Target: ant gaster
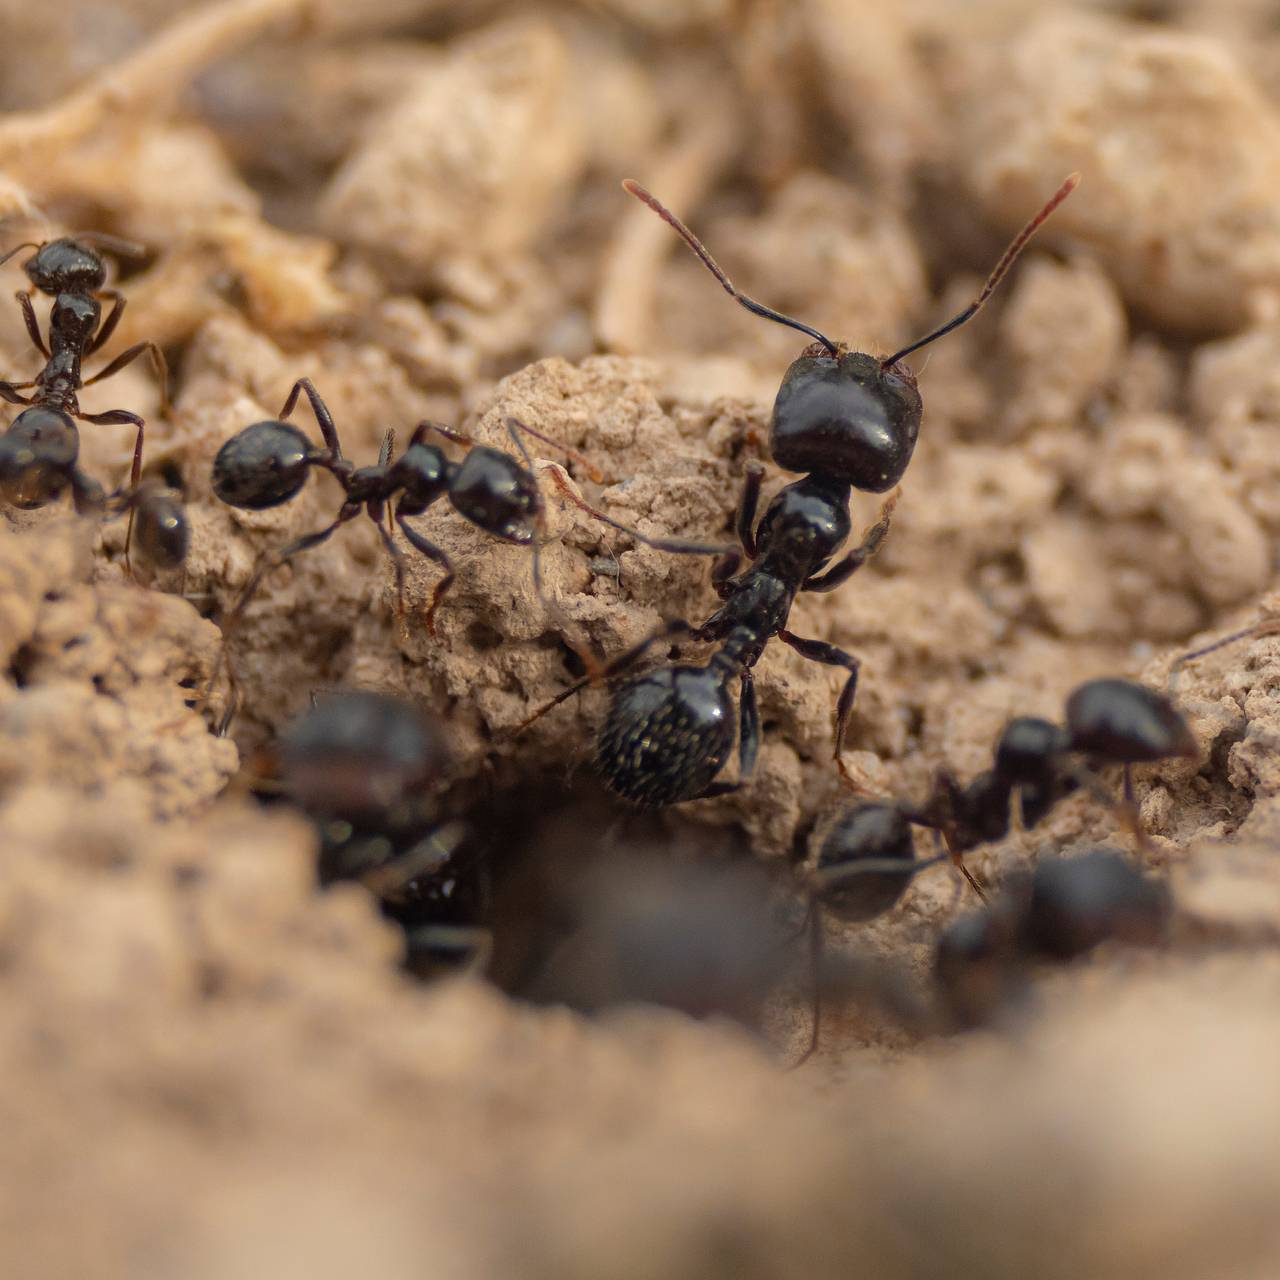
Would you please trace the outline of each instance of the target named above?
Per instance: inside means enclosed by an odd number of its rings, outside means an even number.
[[[1144,848],[1148,842],[1140,823],[1130,773],[1132,764],[1199,755],[1193,734],[1173,703],[1163,695],[1133,681],[1106,677],[1083,683],[1068,696],[1064,725],[1026,716],[1009,721],[996,744],[993,767],[962,786],[945,770],[937,775],[932,791],[921,805],[900,801],[863,802],[850,810],[825,834],[809,884],[811,944],[815,977],[813,1033],[807,1056],[816,1048],[820,1018],[818,974],[823,941],[818,907],[851,924],[875,918],[895,906],[915,874],[942,861],[953,861],[980,898],[987,896],[962,861],[964,853],[1004,838],[1012,828],[1015,799],[1025,829],[1036,827],[1058,801],[1082,785],[1109,802],[1092,771],[1115,763],[1124,766],[1123,800],[1115,806],[1122,824]],[[912,824],[932,829],[942,837],[948,852],[923,861],[916,858]]]
[[[19,505],[42,506],[70,487],[78,510],[84,512],[101,504],[101,490],[77,469],[79,441],[74,419],[104,425],[133,425],[137,430],[128,488],[136,491],[140,478],[145,423],[141,417],[125,409],[88,414],[79,410],[78,391],[115,374],[145,353],[150,357],[162,394],[162,412],[168,413],[166,361],[156,344],[144,341],[125,350],[91,378],[83,378],[82,362],[108,342],[119,323],[126,301],[118,290],[105,288],[107,268],[95,245],[122,256],[139,255],[141,248],[109,236],[87,233],[78,237],[19,245],[0,257],[0,265],[26,247],[37,250],[23,267],[36,290],[53,297],[46,345],[33,307],[31,290],[16,293],[29,338],[47,362],[34,380],[23,382],[0,381],[0,399],[25,407],[5,434],[14,442],[6,447],[1,464],[6,490],[17,491]],[[113,306],[104,320],[101,302],[109,299]]]
[[[224,502],[239,509],[260,510],[280,505],[298,494],[314,466],[329,471],[345,490],[343,502],[333,522],[286,545],[257,568],[225,621],[223,639],[238,622],[265,576],[297,555],[326,541],[340,526],[365,512],[378,530],[395,571],[398,615],[404,620],[404,559],[389,530],[392,519],[412,547],[439,565],[444,573],[434,590],[425,618],[426,631],[435,636],[435,613],[456,576],[448,555],[406,522],[443,498],[470,523],[498,539],[532,549],[534,589],[547,612],[559,618],[560,612],[543,591],[539,542],[545,535],[546,509],[532,459],[521,436],[528,435],[562,451],[599,482],[602,474],[580,454],[510,416],[504,424],[522,460],[441,425],[425,421],[417,425],[403,454],[393,462],[394,432],[386,432],[377,464],[356,469],[343,455],[331,413],[309,379],[303,377],[293,385],[278,419],[255,423],[223,443],[212,468],[212,491]],[[557,469],[552,472],[561,495],[594,518],[647,545],[675,553],[723,555],[725,546],[649,537],[594,509],[575,493]],[[308,398],[325,444],[318,449],[299,428],[287,421],[302,394]],[[453,461],[428,440],[432,433],[469,450],[461,464]],[[597,666],[590,652],[578,651],[590,671]]]
[[[874,554],[887,534],[894,496],[856,547],[832,563],[849,534],[851,490],[885,493],[899,483],[915,447],[923,410],[914,375],[901,360],[968,321],[989,297],[1035,231],[1073,190],[1079,177],[1073,174],[1011,243],[973,303],[946,324],[884,360],[850,350],[810,326],[754,301],[736,288],[694,234],[657,199],[631,179],[622,185],[675,229],[732,298],[754,314],[801,331],[815,340],[787,370],[773,407],[769,450],[779,467],[809,473],[777,493],[756,525],[764,469],[749,464],[737,513],[737,535],[751,566],[739,575],[740,554],[731,552],[712,573],[723,606],[698,628],[676,620],[565,691],[526,720],[521,730],[600,675],[623,676],[654,643],[680,635],[721,646],[705,666],[666,666],[615,685],[597,747],[597,767],[609,787],[628,801],[651,807],[713,796],[734,789],[750,774],[758,751],[760,727],[751,671],[775,636],[806,658],[847,671],[834,716],[834,758],[845,781],[856,787],[840,751],[856,692],[860,661],[831,643],[797,636],[786,627],[792,605],[800,591],[828,592],[840,586]],[[729,684],[736,676],[740,686],[737,730],[741,779],[737,785],[714,781],[733,748],[735,729]]]

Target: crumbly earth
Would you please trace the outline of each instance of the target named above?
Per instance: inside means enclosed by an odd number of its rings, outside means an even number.
[[[516,737],[514,727],[574,678],[573,645],[612,657],[668,618],[702,619],[715,605],[707,558],[656,552],[582,514],[558,493],[552,471],[613,518],[651,535],[728,539],[746,462],[764,457],[772,392],[803,340],[735,308],[665,227],[617,189],[633,173],[688,218],[743,288],[861,348],[885,353],[964,306],[1010,235],[1073,168],[1084,180],[980,319],[918,359],[926,422],[883,551],[843,589],[797,602],[793,629],[858,653],[863,676],[843,755],[874,793],[921,796],[939,766],[971,777],[1011,714],[1058,715],[1073,685],[1105,672],[1165,685],[1176,654],[1280,611],[1280,38],[1265,4],[973,4],[957,24],[953,5],[604,0],[589,5],[237,0],[4,5],[0,191],[6,246],[62,227],[106,229],[147,246],[121,282],[129,307],[105,356],[154,338],[174,363],[169,418],[143,361],[83,395],[87,411],[125,406],[147,416],[146,469],[184,489],[194,541],[185,573],[124,572],[124,521],[94,529],[59,507],[5,515],[0,535],[0,1259],[20,1276],[819,1276],[1264,1277],[1279,1264],[1280,636],[1252,637],[1183,669],[1176,685],[1202,757],[1136,771],[1152,875],[1168,878],[1179,905],[1170,947],[1036,974],[1034,1004],[1015,1026],[956,1038],[924,1037],[860,1008],[832,1009],[818,1058],[788,1074],[808,1029],[797,984],[773,1001],[763,1034],[641,1007],[587,1017],[513,1002],[474,976],[419,986],[397,971],[401,941],[362,888],[314,889],[314,835],[299,817],[249,799],[262,749],[318,689],[354,686],[399,692],[442,718],[453,757],[432,804],[476,820],[542,798],[526,838],[591,850],[613,822],[582,794],[605,695],[591,688]],[[272,574],[228,644],[242,703],[230,739],[212,735],[229,686],[202,701],[225,614],[263,556],[334,517],[341,494],[326,476],[274,511],[234,512],[211,497],[209,466],[223,440],[279,407],[299,376],[316,381],[357,464],[428,417],[507,450],[512,416],[587,457],[604,479],[533,441],[550,509],[538,600],[529,551],[483,536],[443,504],[413,522],[458,568],[432,638],[422,623],[440,569],[409,555],[403,627],[389,560],[366,519]],[[772,646],[757,670],[765,744],[748,787],[656,818],[645,838],[660,845],[746,848],[783,880],[848,797],[832,764],[831,716],[842,674]],[[933,939],[957,909],[957,889],[942,872],[922,877],[884,920],[828,934],[833,951],[869,956],[923,989]],[[992,883],[1048,853],[1123,840],[1112,814],[1083,793],[969,864]],[[84,425],[82,465],[113,483],[127,472],[131,430]],[[0,359],[14,381],[39,368],[16,308],[0,310]],[[874,522],[878,499],[856,496],[855,524]],[[18,255],[0,283],[23,287]]]

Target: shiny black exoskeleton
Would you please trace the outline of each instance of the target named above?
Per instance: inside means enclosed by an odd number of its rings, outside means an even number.
[[[411,546],[443,568],[424,621],[434,635],[436,610],[455,578],[448,555],[407,523],[407,518],[420,515],[441,498],[447,496],[457,511],[493,536],[520,545],[531,545],[544,517],[541,494],[531,467],[435,423],[419,423],[402,455],[392,462],[393,435],[388,431],[377,464],[356,469],[344,456],[330,412],[308,378],[296,381],[277,420],[258,421],[223,444],[212,468],[212,490],[224,503],[241,509],[259,510],[280,505],[297,496],[314,466],[334,474],[346,494],[336,517],[328,526],[295,540],[258,567],[227,620],[232,622],[241,615],[265,575],[297,554],[322,543],[342,525],[364,512],[377,528],[395,569],[399,609],[403,617],[404,557],[386,528],[392,519]],[[299,428],[287,421],[302,394],[307,395],[323,437],[324,447],[317,447]],[[470,448],[465,461],[456,464],[428,440],[432,433]],[[521,450],[518,429],[538,434],[511,419],[508,427]]]
[[[1028,961],[1066,962],[1079,958],[1108,942],[1134,946],[1157,946],[1165,939],[1171,915],[1171,899],[1164,885],[1145,876],[1133,862],[1112,849],[1097,849],[1075,857],[1042,859],[1031,876],[1012,883],[997,901],[960,919],[939,937],[935,950],[934,976],[943,1005],[954,1026],[969,1027],[992,1021],[1025,995]]]
[[[427,631],[434,636],[436,610],[456,577],[448,555],[406,522],[444,497],[462,517],[495,538],[532,549],[534,590],[548,612],[558,616],[558,609],[543,593],[538,545],[545,523],[545,503],[522,434],[531,436],[567,454],[599,479],[599,473],[574,451],[511,417],[505,426],[522,460],[440,425],[424,421],[417,426],[403,454],[392,462],[393,433],[387,432],[377,464],[356,469],[343,455],[331,414],[309,378],[296,381],[277,419],[252,424],[224,443],[213,463],[211,483],[214,493],[228,505],[253,511],[289,502],[300,490],[314,466],[330,472],[342,486],[345,498],[333,522],[297,539],[260,564],[224,621],[224,638],[236,624],[266,575],[300,553],[323,543],[341,526],[364,512],[373,522],[392,561],[396,578],[398,614],[404,620],[404,559],[387,526],[392,519],[411,546],[443,569],[424,618]],[[649,546],[680,553],[722,554],[724,547],[648,537],[591,508],[555,473],[561,495],[589,514]],[[287,419],[305,392],[325,441],[320,448]],[[428,439],[434,433],[469,450],[461,463],[455,462]]]
[[[978,846],[1000,840],[1010,833],[1016,799],[1024,828],[1036,827],[1059,800],[1082,785],[1099,790],[1092,771],[1116,763],[1125,767],[1125,792],[1117,808],[1123,824],[1141,843],[1143,839],[1129,773],[1130,765],[1198,755],[1195,739],[1182,715],[1167,697],[1140,684],[1123,679],[1105,678],[1082,683],[1068,698],[1064,725],[1026,716],[1009,721],[996,744],[993,767],[963,786],[948,772],[939,772],[930,795],[920,805],[896,801],[894,806],[906,822],[939,831],[955,864],[968,876],[961,857]],[[868,836],[863,853],[857,825],[840,826],[834,830],[848,832],[842,846],[844,858],[871,856],[878,846]]]
[[[831,566],[830,561],[849,533],[848,484],[813,475],[786,488],[771,502],[757,528],[754,519],[763,472],[750,468],[737,523],[743,547],[754,563],[743,573],[733,574],[740,558],[735,554],[720,562],[713,577],[723,606],[698,628],[675,622],[607,666],[605,675],[621,675],[659,638],[684,633],[696,640],[717,643],[720,647],[705,666],[671,666],[615,683],[597,746],[596,767],[611,790],[635,804],[654,807],[725,793],[750,775],[759,746],[760,725],[751,672],[771,638],[778,637],[805,657],[849,672],[835,712],[835,759],[855,697],[859,666],[857,658],[826,642],[798,637],[785,627],[797,592],[829,590],[848,579],[877,550],[888,530],[892,500],[858,546]],[[735,733],[728,686],[736,676],[740,685],[737,734],[740,766],[737,784],[714,780],[731,752]]]
[[[911,459],[920,428],[923,408],[913,372],[900,363],[905,357],[961,326],[976,314],[999,283],[1031,236],[1079,183],[1074,173],[1013,241],[973,303],[946,324],[885,359],[850,350],[813,327],[759,303],[738,290],[689,228],[655,197],[631,179],[622,186],[666,221],[684,240],[730,296],[751,313],[807,334],[814,341],[785,372],[773,409],[769,448],[776,465],[790,471],[823,474],[866,492],[887,492],[899,483]]]
[[[0,264],[27,246],[37,250],[23,266],[34,287],[54,299],[49,318],[47,346],[41,333],[29,291],[16,294],[28,335],[47,363],[34,380],[17,383],[0,380],[0,399],[26,407],[9,430],[19,430],[24,456],[17,461],[6,451],[4,487],[18,489],[29,506],[43,505],[70,488],[80,512],[100,504],[102,490],[77,470],[78,437],[75,419],[96,424],[133,425],[137,431],[128,489],[136,491],[140,478],[145,425],[142,418],[126,409],[87,414],[79,410],[78,391],[120,371],[144,353],[150,357],[164,396],[168,369],[157,345],[143,341],[121,353],[90,379],[83,378],[82,361],[102,348],[116,330],[126,303],[119,291],[105,288],[106,267],[94,244],[118,253],[139,253],[135,247],[109,237],[85,235],[77,239],[62,238],[37,246],[20,245],[0,258]],[[33,446],[33,436],[45,440],[74,436],[74,448]],[[103,298],[111,300],[113,309],[103,319]],[[15,469],[22,472],[19,482],[10,477]],[[30,396],[20,392],[32,387]]]
[[[394,696],[368,691],[342,691],[324,697],[285,729],[276,752],[282,792],[312,820],[321,839],[317,870],[321,886],[344,881],[359,881],[378,897],[384,913],[405,928],[408,967],[421,972],[471,956],[486,943],[483,925],[484,881],[480,868],[462,866],[456,855],[467,834],[460,823],[435,824],[430,815],[430,789],[438,783],[448,763],[448,750],[439,727],[416,708]]]
[[[775,401],[770,436],[771,456],[780,467],[809,474],[780,492],[754,526],[763,473],[756,465],[748,468],[736,525],[743,552],[754,563],[735,577],[739,557],[728,557],[714,575],[723,606],[699,628],[674,623],[610,664],[605,673],[622,676],[653,642],[679,632],[721,647],[705,668],[683,666],[625,681],[615,688],[597,747],[597,766],[606,783],[623,798],[649,807],[721,794],[735,786],[714,780],[730,753],[732,741],[726,686],[735,675],[740,680],[739,729],[740,780],[749,775],[759,746],[759,721],[751,672],[771,638],[780,638],[804,657],[848,672],[835,712],[835,761],[850,783],[839,750],[855,696],[859,667],[856,657],[824,641],[800,638],[786,629],[791,606],[799,591],[831,591],[843,583],[875,552],[887,531],[892,498],[859,546],[832,564],[852,528],[848,508],[853,489],[878,493],[893,489],[907,469],[918,435],[923,407],[913,375],[901,358],[964,323],[982,305],[1032,233],[1076,185],[1073,176],[1016,239],[972,306],[940,329],[885,360],[850,351],[812,327],[770,309],[739,292],[693,233],[654,197],[630,179],[622,185],[674,228],[732,297],[752,313],[801,331],[815,340],[788,369]]]

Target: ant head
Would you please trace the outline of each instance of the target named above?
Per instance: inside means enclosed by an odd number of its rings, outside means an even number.
[[[42,506],[56,498],[70,482],[78,456],[79,440],[78,432],[70,416],[57,410],[37,406],[24,410],[0,438],[0,495],[13,506],[26,509]]]
[[[717,669],[691,666],[665,666],[616,685],[597,742],[596,769],[613,792],[641,807],[655,808],[696,798],[710,786],[732,752],[736,730],[734,710],[726,679]]]
[[[829,474],[865,492],[885,492],[898,484],[910,461],[921,424],[922,402],[913,376],[904,368],[887,368],[871,355],[839,349],[833,353],[815,342],[787,369],[774,403],[769,446],[776,465],[793,472]]]
[[[1063,961],[1082,955],[1104,942],[1118,941],[1151,946],[1163,938],[1171,906],[1165,887],[1147,878],[1129,859],[1110,849],[1098,849],[1075,858],[1045,858],[1036,865],[1023,924],[1024,942],[1032,951]]]
[[[436,779],[447,763],[446,747],[436,726],[415,707],[390,695],[366,691],[349,691],[323,698],[283,732],[280,751],[283,782],[293,801],[311,815],[340,818],[355,823],[378,823],[390,810],[407,802]]]
[[[851,351],[813,327],[759,303],[738,290],[689,228],[649,192],[629,178],[622,187],[670,224],[737,303],[757,315],[807,334],[814,342],[787,371],[775,402],[771,431],[771,449],[775,462],[788,471],[829,473],[863,491],[884,492],[898,484],[913,453],[921,421],[922,405],[914,375],[899,363],[903,358],[958,328],[975,315],[1000,282],[1034,232],[1078,184],[1078,175],[1072,175],[1012,242],[973,303],[947,323],[884,360]]]
[[[473,446],[458,469],[449,487],[450,502],[463,517],[487,533],[515,544],[528,545],[534,541],[542,511],[541,497],[535,477],[509,455],[485,446]]]
[[[995,754],[995,772],[1012,784],[1040,784],[1051,776],[1054,758],[1063,751],[1069,749],[1069,740],[1061,728],[1046,720],[1033,717],[1020,717],[1008,722],[998,742]]]
[[[60,238],[41,245],[36,252],[23,266],[34,287],[50,296],[66,292],[77,293],[92,293],[102,288],[106,279],[106,266],[101,256],[86,244],[73,238]]]
[[[214,460],[211,481],[214,493],[224,503],[242,509],[257,510],[270,508],[290,500],[302,489],[317,452],[305,434],[294,425],[279,420],[268,420],[252,424],[224,443]]]
[[[177,569],[184,563],[189,549],[191,530],[182,504],[173,493],[163,489],[148,489],[140,495],[136,504],[134,539],[148,559],[158,568]]]
[[[65,292],[59,294],[50,314],[50,325],[52,332],[62,338],[81,345],[92,337],[97,328],[101,315],[101,306],[95,298],[86,294]]]
[[[1184,718],[1168,697],[1135,682],[1112,677],[1088,682],[1078,687],[1069,697],[1066,708],[1066,725],[1070,738],[1070,749],[1113,763],[1140,763],[1175,757],[1195,758],[1198,754],[1196,741]]]
[[[898,902],[918,867],[911,824],[895,805],[879,802],[861,803],[845,813],[826,835],[820,846],[813,883],[816,896],[821,905],[846,922],[862,922],[882,915]],[[867,860],[902,862],[902,871],[888,869],[872,871],[864,869]]]

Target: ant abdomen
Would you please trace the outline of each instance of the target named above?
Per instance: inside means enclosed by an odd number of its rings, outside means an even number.
[[[655,808],[696,798],[707,791],[731,754],[735,738],[734,706],[722,675],[716,669],[684,665],[663,667],[615,685],[606,718],[598,739],[596,765],[601,777],[614,792],[639,806]]]
[[[804,473],[817,472],[844,480],[859,491],[886,492],[899,483],[911,459],[922,419],[922,401],[912,378],[885,368],[871,355],[843,350],[834,355],[820,348],[806,351],[788,367],[774,402],[769,448],[775,462],[785,470]]]
[[[845,922],[856,923],[874,919],[896,906],[918,868],[911,824],[894,804],[868,802],[849,809],[827,833],[820,846],[814,877],[814,895],[824,908]],[[863,869],[868,859],[902,861],[902,871]]]
[[[1023,920],[1024,942],[1031,951],[1053,959],[1068,960],[1085,954],[1107,941],[1139,945],[1154,945],[1163,938],[1170,912],[1169,896],[1162,885],[1146,877],[1132,861],[1109,849],[1098,849],[1075,858],[1052,858],[1041,861],[1035,869]]]
[[[259,510],[281,505],[294,497],[305,484],[316,450],[304,432],[286,421],[268,420],[252,424],[225,442],[214,460],[211,483],[214,493],[223,502],[240,509]]]
[[[1178,756],[1195,757],[1198,753],[1196,741],[1184,718],[1169,698],[1140,684],[1119,678],[1104,678],[1086,682],[1072,693],[1066,705],[1066,722],[1072,750],[1115,763],[1145,763]]]
[[[79,433],[68,414],[55,409],[36,405],[21,412],[0,438],[0,492],[6,502],[20,509],[36,509],[55,499],[68,487],[79,454]]]

